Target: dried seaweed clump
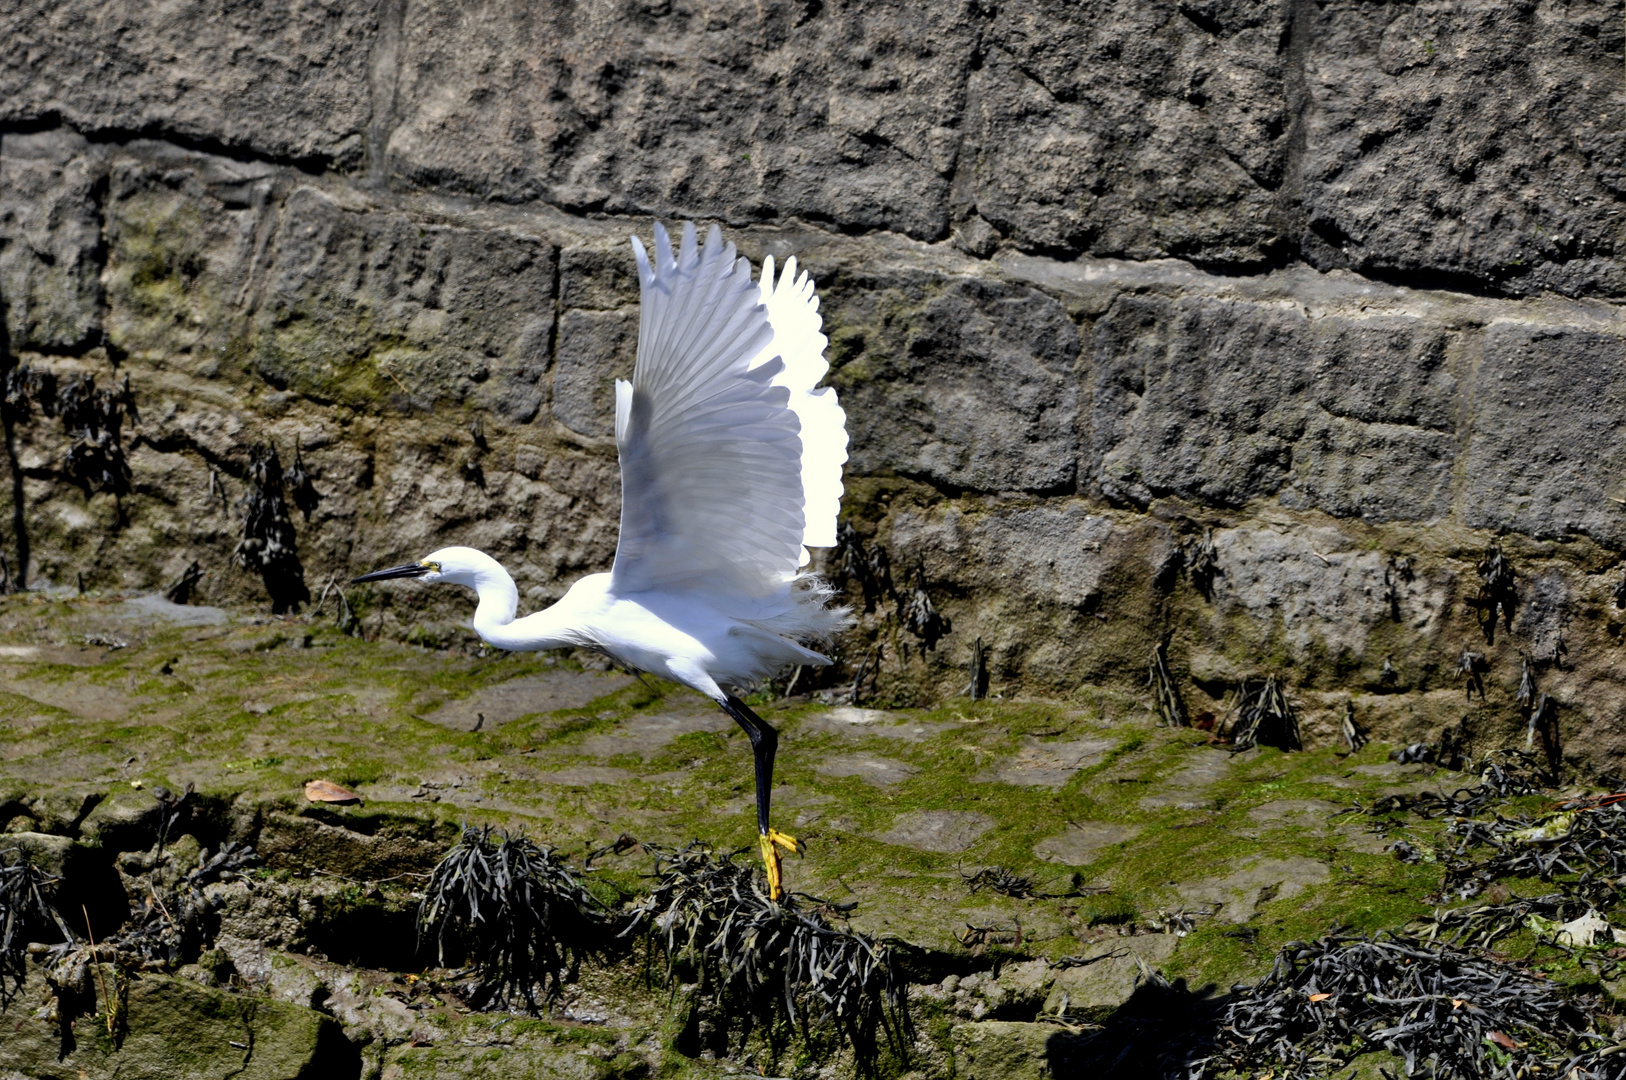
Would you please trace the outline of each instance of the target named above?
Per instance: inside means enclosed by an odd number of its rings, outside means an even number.
[[[213,854],[201,852],[199,862],[171,885],[161,885],[156,871],[151,879],[150,896],[120,934],[107,943],[156,967],[167,968],[194,958],[213,933],[208,923],[221,901],[204,893],[208,885],[232,880],[246,870],[262,865],[254,847],[229,841]]]
[[[134,414],[134,402],[128,375],[113,388],[97,389],[94,375],[75,374],[59,389],[55,406],[70,441],[64,460],[64,472],[91,491],[110,491],[118,495],[128,490],[131,473],[122,444],[122,424],[126,416]]]
[[[70,941],[72,936],[50,902],[49,895],[55,879],[33,863],[27,851],[19,848],[0,851],[0,1009],[10,1004],[26,977],[27,946],[30,942],[57,937]]]
[[[1302,750],[1302,740],[1297,715],[1275,676],[1269,676],[1263,680],[1250,680],[1242,684],[1236,709],[1236,717],[1231,729],[1231,738],[1236,752],[1258,746],[1271,746],[1290,751]]]
[[[1312,944],[1291,942],[1280,951],[1271,974],[1255,986],[1242,989],[1225,1011],[1222,1027],[1225,1041],[1216,1060],[1245,1075],[1262,1075],[1267,1069],[1282,1080],[1300,1080],[1331,1075],[1363,1051],[1382,1048],[1404,1058],[1406,1076],[1425,1075],[1447,1080],[1554,1075],[1553,1066],[1578,1050],[1587,1035],[1585,1015],[1565,1001],[1556,987],[1511,967],[1412,938],[1392,935],[1377,939],[1328,937]]]
[[[559,994],[564,979],[573,976],[582,956],[609,938],[603,908],[556,852],[523,836],[515,837],[486,828],[465,827],[457,845],[437,864],[417,913],[418,938],[434,937],[439,964],[445,965],[450,952],[479,966],[482,979],[470,1002],[477,1008],[506,1007],[518,997],[532,1013],[539,1011],[536,989],[540,984],[549,998]]]
[[[1565,881],[1567,891],[1600,906],[1614,905],[1618,898],[1618,881],[1626,871],[1626,804],[1572,808],[1543,818],[1498,818],[1488,823],[1461,818],[1448,824],[1445,833],[1458,841],[1446,860],[1444,888],[1465,898],[1476,895],[1487,883],[1506,877],[1523,877]],[[1494,852],[1487,858],[1475,861],[1469,853],[1487,847]]]
[[[1149,687],[1153,690],[1155,708],[1161,725],[1169,727],[1190,727],[1190,721],[1185,704],[1167,664],[1166,645],[1160,641],[1152,650],[1149,662]]]
[[[1476,615],[1487,642],[1493,644],[1497,619],[1499,614],[1506,630],[1511,631],[1514,610],[1517,600],[1514,569],[1499,544],[1492,542],[1476,566],[1482,585],[1471,603],[1476,609]]]
[[[1485,755],[1478,767],[1479,783],[1447,793],[1426,791],[1392,795],[1379,798],[1369,807],[1355,807],[1360,812],[1375,815],[1413,813],[1425,818],[1444,816],[1467,816],[1477,813],[1492,801],[1536,793],[1550,786],[1550,778],[1534,755],[1514,750],[1504,750]]]
[[[871,1071],[879,1055],[878,1032],[900,1059],[907,1048],[906,984],[890,947],[865,935],[831,926],[822,913],[841,910],[814,898],[794,894],[777,903],[768,898],[751,867],[714,854],[697,843],[678,850],[657,853],[657,887],[634,911],[626,934],[641,932],[665,954],[670,972],[685,963],[698,963],[703,986],[714,993],[723,1016],[740,1024],[742,1043],[758,1020],[766,1023],[770,1038],[797,1028],[811,1044],[821,1028],[851,1048],[861,1070]],[[806,908],[797,896],[818,906]]]
[[[274,446],[263,446],[254,449],[249,469],[249,489],[243,500],[244,521],[242,538],[234,552],[234,560],[243,568],[259,574],[278,614],[293,610],[310,599],[296,547],[296,536],[284,494],[284,474]]]

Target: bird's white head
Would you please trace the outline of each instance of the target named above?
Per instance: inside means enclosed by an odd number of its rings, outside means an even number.
[[[403,578],[413,578],[427,583],[442,582],[480,588],[481,584],[493,583],[497,580],[510,580],[507,574],[493,558],[473,548],[454,546],[437,550],[418,562],[392,567],[356,577],[351,583],[361,583]]]
[[[407,578],[428,582],[443,582],[471,587],[477,592],[479,602],[474,621],[475,630],[489,641],[495,629],[512,621],[517,613],[518,592],[512,578],[495,559],[473,548],[456,546],[437,550],[420,561],[381,570],[353,578],[352,584]]]

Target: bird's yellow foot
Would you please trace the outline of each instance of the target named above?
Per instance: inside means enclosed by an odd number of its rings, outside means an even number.
[[[759,836],[759,844],[765,867],[770,899],[777,901],[784,897],[782,878],[780,849],[799,855],[804,854],[805,846],[798,839],[773,829],[769,830]]]

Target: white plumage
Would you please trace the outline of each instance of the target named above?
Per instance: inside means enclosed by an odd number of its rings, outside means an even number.
[[[807,645],[826,641],[845,624],[847,613],[829,606],[830,589],[804,570],[810,548],[834,545],[847,443],[845,416],[832,389],[817,386],[829,369],[813,283],[790,258],[776,279],[772,257],[765,258],[760,283],[714,226],[701,248],[689,223],[675,253],[665,229],[656,225],[653,259],[636,237],[632,241],[641,287],[641,319],[634,379],[616,382],[615,431],[623,481],[620,538],[612,570],[578,580],[557,604],[516,620],[518,591],[497,561],[471,548],[444,548],[415,563],[361,576],[357,581],[410,577],[472,586],[480,599],[472,625],[485,641],[502,649],[525,651],[570,646],[599,649],[630,667],[672,679],[715,699],[750,734],[757,758],[759,824],[775,896],[779,887],[775,846],[795,844],[766,825],[775,732],[728,692],[793,663],[824,664],[830,661]]]

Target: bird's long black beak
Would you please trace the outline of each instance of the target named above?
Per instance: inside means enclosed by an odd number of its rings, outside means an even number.
[[[352,579],[352,584],[402,578],[413,578],[420,577],[430,572],[430,567],[420,563],[411,563],[397,566],[362,575]]]

